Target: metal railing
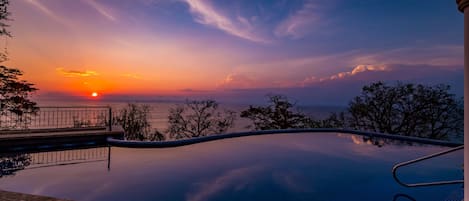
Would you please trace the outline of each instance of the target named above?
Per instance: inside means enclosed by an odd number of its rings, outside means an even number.
[[[6,131],[44,129],[54,129],[77,128],[89,128],[106,127],[111,130],[112,122],[112,112],[111,107],[103,106],[71,106],[69,107],[40,107],[38,112],[34,114],[28,114],[18,115],[12,112],[3,112],[0,116],[0,131]]]
[[[397,176],[397,170],[402,167],[417,163],[422,161],[440,156],[459,150],[464,149],[464,145],[463,145],[443,151],[429,155],[415,159],[408,161],[396,164],[392,169],[392,173],[394,178],[396,182],[403,186],[408,187],[416,187],[431,186],[440,185],[455,184],[459,184],[464,183],[464,180],[460,180],[440,181],[431,182],[413,183],[410,184],[402,182]]]
[[[109,170],[110,166],[110,157],[111,151],[110,147],[94,147],[96,148],[77,149],[54,151],[41,152],[31,153],[0,153],[0,178],[4,176],[12,175],[16,172],[21,170],[38,168],[54,166],[71,165],[76,164],[98,162],[107,161],[107,166]]]
[[[58,151],[41,152],[35,153],[31,153],[30,156],[31,162],[28,168],[35,168],[52,166],[74,164],[92,162],[104,161],[108,160],[109,151],[108,147],[96,147],[98,148],[81,149],[77,149]]]

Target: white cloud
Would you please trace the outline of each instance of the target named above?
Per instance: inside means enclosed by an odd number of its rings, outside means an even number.
[[[357,74],[369,71],[390,71],[391,69],[385,65],[365,65],[361,64],[363,65],[358,65],[351,71],[341,72],[336,74],[329,77],[330,80],[345,78],[345,77],[350,76],[357,75]]]
[[[30,4],[47,16],[52,19],[56,21],[57,22],[62,23],[60,24],[65,25],[69,24],[67,22],[63,20],[63,18],[59,16],[45,5],[39,1],[37,0],[26,0],[26,2]]]
[[[291,15],[281,22],[279,24],[274,31],[275,35],[279,37],[283,37],[300,38],[302,37],[311,31],[311,27],[319,20],[319,16],[317,12],[317,8],[315,4],[309,1],[303,5],[301,9]]]
[[[56,10],[49,8],[54,5],[52,1],[51,1],[28,0],[24,1],[28,3],[40,11],[45,15],[55,21],[69,28],[74,28],[73,23],[74,25],[73,20],[69,19],[66,14],[62,13],[60,13],[60,10]],[[103,5],[94,0],[82,0],[84,1],[79,1],[80,3],[84,3],[88,5],[94,9],[101,15],[107,19],[114,22],[117,20],[115,16],[112,13],[110,8],[106,7]],[[65,3],[63,2],[57,2],[60,3]]]
[[[258,87],[260,83],[259,83],[251,76],[246,75],[248,74],[233,73],[232,74],[228,74],[217,86],[217,88],[232,89],[242,89],[253,88]]]
[[[371,72],[378,73],[383,76],[387,74],[389,79],[397,80],[399,76],[411,79],[425,75],[429,76],[434,70],[439,68],[444,71],[454,71],[462,68],[463,64],[463,46],[434,46],[436,47],[418,48],[404,48],[376,51],[372,53],[361,50],[356,50],[333,54],[312,56],[300,58],[283,59],[269,58],[264,62],[245,64],[235,67],[228,75],[222,84],[228,84],[229,88],[276,88],[304,86],[329,80],[329,81],[355,77],[354,79],[362,78],[367,79]],[[398,75],[393,72],[405,72],[407,68],[409,73],[402,75]],[[427,70],[431,72],[422,73]]]
[[[213,27],[223,31],[229,34],[240,38],[259,43],[269,43],[271,42],[255,34],[251,24],[246,18],[239,16],[237,20],[233,20],[226,16],[214,7],[209,1],[197,0],[183,0],[188,4],[190,8],[190,12],[194,15],[195,21],[201,24]]]
[[[368,72],[373,71],[389,71],[393,70],[389,67],[385,65],[358,65],[350,71],[339,72],[331,76],[319,78],[312,76],[304,79],[302,83],[299,85],[303,86],[308,85],[319,82],[335,80],[342,79],[356,75],[360,73]]]
[[[91,6],[93,8],[100,14],[107,19],[111,21],[115,22],[118,20],[115,17],[111,12],[109,8],[107,8],[103,5],[99,3],[94,0],[86,0],[85,2]]]

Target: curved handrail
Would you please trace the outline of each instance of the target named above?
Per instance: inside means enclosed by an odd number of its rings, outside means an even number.
[[[285,134],[302,133],[315,133],[319,132],[324,133],[339,133],[360,135],[370,137],[377,137],[390,139],[407,141],[419,143],[443,146],[452,147],[460,146],[461,143],[437,140],[427,139],[407,136],[395,135],[373,132],[369,132],[345,129],[329,128],[311,128],[307,129],[294,129],[272,130],[267,130],[243,132],[239,132],[224,134],[213,135],[201,137],[180,140],[170,141],[154,141],[150,142],[146,141],[131,141],[127,140],[117,139],[110,137],[107,138],[108,144],[113,146],[135,148],[158,148],[175,147],[211,141],[223,139],[240,137],[260,135]]]
[[[462,149],[464,149],[464,145],[462,145],[457,147],[446,150],[415,159],[408,161],[399,163],[393,166],[392,171],[393,176],[397,183],[398,183],[403,186],[408,187],[416,187],[431,186],[438,185],[457,184],[464,183],[464,180],[458,180],[444,181],[428,182],[416,183],[408,184],[401,181],[397,176],[397,170],[402,167],[419,162],[425,160],[440,156],[446,154]]]

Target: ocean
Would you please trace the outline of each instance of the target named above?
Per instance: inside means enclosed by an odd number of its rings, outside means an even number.
[[[152,102],[148,101],[142,102],[137,101],[133,102],[115,101],[110,102],[95,100],[67,101],[41,100],[34,100],[38,103],[39,107],[58,107],[81,106],[79,107],[88,106],[111,106],[113,113],[117,112],[130,103],[149,105],[150,109],[149,121],[153,129],[156,129],[163,132],[168,128],[168,120],[169,110],[175,107],[179,104],[184,104],[184,101],[164,101]],[[251,124],[250,120],[239,117],[240,112],[249,108],[249,104],[243,104],[223,103],[219,103],[219,109],[223,110],[226,109],[234,111],[237,113],[237,118],[235,121],[234,126],[227,132],[235,132],[251,130],[252,129],[246,128]],[[333,112],[339,112],[344,111],[347,107],[335,106],[297,106],[295,109],[316,119],[320,119],[325,118]],[[266,106],[267,103],[263,105],[253,104],[253,106]]]

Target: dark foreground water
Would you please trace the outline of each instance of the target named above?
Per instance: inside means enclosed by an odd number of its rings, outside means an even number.
[[[453,185],[417,188],[406,188],[398,185],[392,177],[391,168],[396,163],[446,149],[445,147],[414,145],[415,146],[388,144],[380,147],[363,142],[362,137],[348,134],[333,134],[312,133],[308,134],[289,134],[243,137],[209,142],[176,148],[154,149],[145,149],[111,148],[110,161],[108,161],[108,148],[30,154],[30,165],[12,175],[0,178],[0,189],[86,201],[123,200],[183,200],[194,201],[217,200],[269,200],[362,201],[408,200],[429,201],[441,201],[446,200],[461,191],[463,185]],[[405,167],[399,172],[402,179],[407,182],[428,181],[442,179],[462,179],[463,152],[459,151],[449,155],[434,159],[409,167]],[[76,163],[67,165],[58,164]]]

